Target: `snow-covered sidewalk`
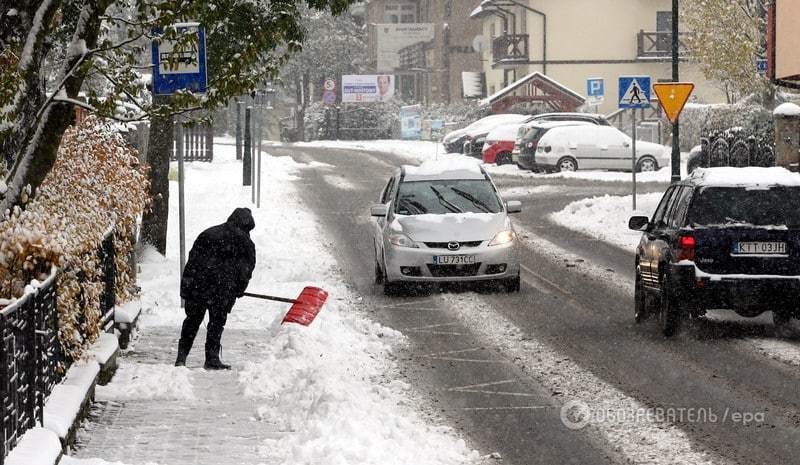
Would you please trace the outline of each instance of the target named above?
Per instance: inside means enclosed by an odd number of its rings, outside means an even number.
[[[182,315],[178,293],[177,185],[172,183],[169,248],[166,259],[151,250],[145,253],[139,274],[143,309],[139,337],[120,358],[120,368],[110,385],[96,389],[98,402],[87,425],[79,434],[77,451],[61,463],[68,465],[102,465],[109,461],[131,465],[238,464],[458,464],[481,460],[450,428],[433,424],[420,410],[409,385],[401,380],[391,351],[406,341],[401,334],[371,321],[360,306],[359,299],[344,284],[318,224],[302,205],[294,181],[299,170],[311,168],[287,158],[265,156],[262,209],[252,208],[257,228],[251,234],[257,249],[257,267],[248,290],[295,297],[305,285],[316,284],[330,291],[330,299],[311,327],[278,324],[288,305],[240,298],[230,315],[222,341],[222,360],[233,364],[233,372],[208,372],[202,369],[204,332],[202,327],[185,369],[173,366]],[[223,222],[235,207],[250,206],[250,190],[241,186],[241,163],[235,161],[235,147],[220,144],[215,147],[215,163],[187,163],[187,248],[204,228]]]

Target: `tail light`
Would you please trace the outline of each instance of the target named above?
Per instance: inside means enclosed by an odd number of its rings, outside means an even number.
[[[695,261],[695,255],[696,241],[694,236],[688,235],[683,235],[678,238],[677,257],[678,261],[686,260],[691,261]]]
[[[527,148],[532,148],[534,147],[534,143],[532,141],[527,143]]]

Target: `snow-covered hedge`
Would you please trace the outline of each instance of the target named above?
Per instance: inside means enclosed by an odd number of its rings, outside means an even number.
[[[688,151],[695,145],[699,145],[702,137],[707,137],[712,133],[722,132],[734,128],[741,128],[740,132],[750,135],[762,140],[769,140],[774,138],[774,122],[772,112],[762,106],[744,102],[730,105],[726,104],[687,104],[680,116],[681,128],[681,150]],[[671,125],[667,124],[665,127],[670,131]]]
[[[59,336],[66,355],[73,359],[78,358],[87,344],[93,342],[99,334],[99,300],[103,289],[102,274],[98,252],[104,233],[113,227],[115,231],[116,263],[116,289],[118,302],[124,302],[132,297],[132,274],[126,258],[133,249],[137,218],[148,203],[146,170],[139,165],[137,154],[111,126],[96,118],[89,118],[80,126],[67,131],[62,140],[55,165],[40,187],[36,196],[27,203],[24,210],[18,208],[6,213],[0,225],[0,299],[18,298],[32,279],[43,280],[55,265],[60,271],[58,286]]]

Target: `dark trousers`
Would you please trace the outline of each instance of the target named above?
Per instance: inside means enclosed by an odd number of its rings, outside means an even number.
[[[186,318],[183,323],[178,350],[179,356],[186,357],[190,351],[197,333],[207,310],[209,314],[209,322],[207,326],[207,334],[205,346],[205,353],[206,361],[219,359],[219,354],[221,347],[221,339],[228,314],[231,310],[235,301],[233,298],[215,300],[208,302],[200,300],[185,300],[185,307]]]

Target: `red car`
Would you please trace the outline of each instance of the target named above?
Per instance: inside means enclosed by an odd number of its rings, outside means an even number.
[[[495,163],[499,165],[512,163],[512,153],[519,128],[524,123],[507,123],[499,126],[491,130],[487,135],[482,151],[482,159],[484,163]]]

